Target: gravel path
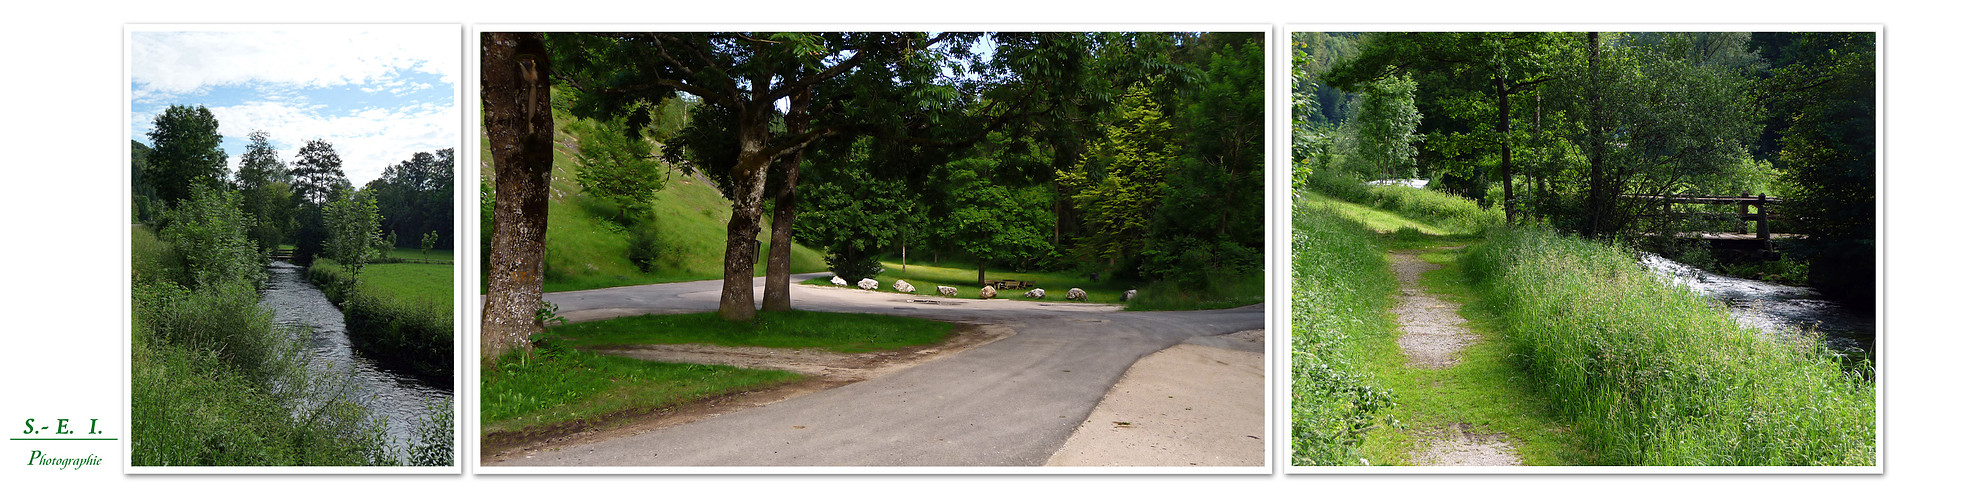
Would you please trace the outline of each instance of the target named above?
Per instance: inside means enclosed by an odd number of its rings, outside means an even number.
[[[1439,370],[1456,365],[1456,354],[1481,339],[1467,329],[1455,303],[1430,293],[1420,285],[1421,274],[1441,267],[1420,258],[1419,253],[1394,251],[1388,253],[1388,259],[1400,283],[1400,299],[1393,309],[1400,333],[1396,343],[1407,357],[1409,368]],[[1514,447],[1503,433],[1474,432],[1468,423],[1453,423],[1444,428],[1416,433],[1423,443],[1413,460],[1418,464],[1435,466],[1521,465]]]

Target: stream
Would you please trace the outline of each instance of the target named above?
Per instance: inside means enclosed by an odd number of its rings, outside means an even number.
[[[1823,335],[1825,343],[1832,349],[1852,357],[1866,357],[1875,363],[1875,345],[1876,319],[1872,314],[1851,309],[1823,298],[1811,288],[1717,275],[1650,253],[1643,253],[1640,260],[1645,267],[1702,295],[1718,301],[1728,307],[1734,317],[1743,325],[1786,336],[1798,335],[1803,329],[1810,328]]]
[[[269,278],[262,292],[261,306],[273,312],[275,324],[306,326],[312,330],[310,364],[315,371],[335,377],[349,373],[351,389],[344,397],[370,410],[375,417],[385,422],[388,436],[404,447],[418,442],[421,423],[430,417],[430,406],[451,404],[451,388],[428,385],[413,377],[392,372],[355,351],[345,330],[342,313],[325,295],[308,281],[305,268],[281,261],[272,261],[268,267]],[[403,461],[407,459],[406,449],[397,451]]]

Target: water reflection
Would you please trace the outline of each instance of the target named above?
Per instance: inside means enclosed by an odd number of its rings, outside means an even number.
[[[273,312],[275,324],[305,326],[311,328],[311,366],[320,373],[351,374],[352,390],[342,397],[367,408],[386,424],[388,436],[405,444],[417,443],[420,426],[430,417],[430,407],[450,404],[451,388],[431,386],[415,378],[401,375],[385,369],[355,351],[346,333],[341,312],[305,277],[305,268],[276,260],[268,268],[270,277],[262,293],[261,306]]]
[[[1869,354],[1874,363],[1876,321],[1873,315],[1851,309],[1822,298],[1813,289],[1713,274],[1654,254],[1644,253],[1640,259],[1644,266],[1696,292],[1725,304],[1740,324],[1790,336],[1808,328],[1822,334],[1828,346],[1840,352]]]

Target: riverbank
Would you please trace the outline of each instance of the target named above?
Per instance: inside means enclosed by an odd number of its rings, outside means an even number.
[[[1510,339],[1515,359],[1536,388],[1604,465],[1871,465],[1875,459],[1875,403],[1873,383],[1845,373],[1839,357],[1816,343],[1783,343],[1738,323],[1725,311],[1645,270],[1627,250],[1536,229],[1496,230],[1461,259],[1462,268]]]
[[[136,466],[278,466],[399,465],[395,449],[366,409],[346,399],[322,396],[345,385],[338,379],[320,374],[310,368],[311,332],[306,328],[278,327],[261,303],[255,286],[265,278],[252,249],[230,220],[235,200],[204,193],[186,205],[199,205],[221,215],[203,220],[190,210],[176,222],[184,227],[158,235],[144,225],[132,228],[131,395],[131,463]]]
[[[318,258],[308,269],[308,276],[342,312],[344,324],[354,347],[367,356],[392,368],[440,386],[450,385],[455,373],[455,345],[453,307],[453,264],[395,263],[375,263],[364,267],[357,286],[349,290],[341,284],[351,282],[351,276],[330,258]]]

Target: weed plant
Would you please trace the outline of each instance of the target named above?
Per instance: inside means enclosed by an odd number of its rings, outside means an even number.
[[[1358,222],[1340,216],[1318,204],[1300,204],[1294,215],[1292,250],[1293,280],[1293,316],[1291,364],[1292,382],[1292,460],[1294,465],[1360,465],[1362,434],[1382,423],[1381,412],[1394,404],[1391,392],[1372,383],[1369,375],[1356,370],[1347,356],[1351,345],[1365,338],[1389,335],[1392,323],[1388,308],[1397,285],[1373,233]]]
[[[1841,359],[1816,342],[1786,342],[1739,325],[1725,310],[1644,270],[1625,249],[1536,229],[1496,230],[1463,257],[1464,270],[1494,310],[1501,311],[1517,357],[1543,393],[1607,465],[1769,466],[1774,465],[1871,465],[1875,459],[1874,384],[1844,370]]]

